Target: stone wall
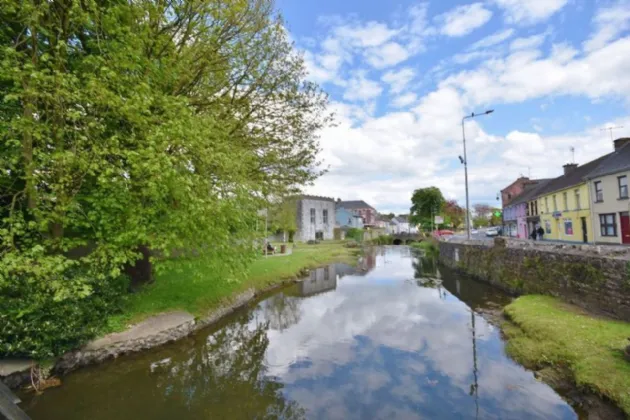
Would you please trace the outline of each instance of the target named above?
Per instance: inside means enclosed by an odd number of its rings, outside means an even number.
[[[494,243],[485,241],[458,241],[440,242],[440,259],[443,264],[458,269],[479,279],[490,283],[512,294],[547,294],[559,297],[569,302],[580,306],[590,311],[630,321],[630,249],[605,249],[605,247],[535,244],[523,241],[508,241],[500,237]]]

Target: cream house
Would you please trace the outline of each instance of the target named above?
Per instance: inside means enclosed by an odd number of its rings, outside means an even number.
[[[598,167],[587,175],[591,200],[591,213],[596,243],[623,244],[630,245],[630,196],[629,192],[630,176],[630,138],[620,138],[614,142],[615,152],[602,161]]]

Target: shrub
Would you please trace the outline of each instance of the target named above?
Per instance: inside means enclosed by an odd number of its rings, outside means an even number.
[[[103,328],[109,315],[119,310],[128,288],[128,280],[124,275],[114,279],[109,278],[86,283],[83,290],[60,299],[55,294],[48,281],[34,281],[25,277],[12,278],[10,282],[0,283],[0,352],[0,357],[27,357],[41,360],[60,355],[79,346],[97,335]],[[66,276],[81,275],[75,271],[66,271]]]
[[[353,240],[357,242],[362,242],[364,237],[364,231],[363,229],[353,228],[349,228],[346,234],[346,239],[351,240]]]

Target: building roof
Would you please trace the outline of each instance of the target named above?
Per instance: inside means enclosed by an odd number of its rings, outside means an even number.
[[[403,215],[402,215],[395,217],[393,220],[397,221],[399,223],[408,223],[409,221],[408,217]]]
[[[329,201],[333,202],[335,201],[334,198],[320,196],[308,195],[303,195],[299,198],[303,200],[307,199],[310,200],[325,201]]]
[[[552,179],[539,179],[537,180],[532,180],[524,186],[524,191],[509,203],[508,207],[528,202],[538,196],[540,191],[544,189]]]
[[[597,168],[601,164],[612,155],[615,153],[613,152],[580,166],[578,166],[567,174],[553,179],[538,191],[537,195],[543,195],[562,190],[575,186],[584,182],[587,176]]]
[[[361,200],[357,200],[355,201],[337,201],[337,206],[352,210],[353,209],[369,208],[373,209],[374,208],[365,202],[366,201]]]
[[[630,143],[627,143],[611,154],[605,159],[591,172],[585,178],[591,179],[607,175],[630,170]]]

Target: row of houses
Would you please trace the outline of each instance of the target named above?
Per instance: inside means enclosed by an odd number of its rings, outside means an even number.
[[[353,228],[362,229],[372,226],[377,226],[377,211],[364,201],[344,201],[328,197],[304,195],[297,202],[297,230],[294,240],[304,242],[311,240],[329,240],[334,239],[334,228]]]
[[[630,176],[630,138],[621,138],[614,141],[614,151],[583,165],[573,164],[563,165],[563,174],[557,178],[532,180],[526,177],[521,177],[501,191],[503,202],[504,231],[506,235],[523,238],[529,237],[534,230],[542,227],[545,233],[544,238],[550,240],[573,242],[612,244],[630,244],[630,201],[628,183]]]
[[[377,210],[363,200],[347,201],[327,197],[304,195],[297,202],[297,231],[295,235],[295,240],[303,242],[311,240],[325,240],[334,239],[334,228],[345,230],[353,228],[360,229],[366,229],[370,228],[381,229],[388,234],[417,233],[417,228],[410,223],[407,216],[397,216],[390,220],[379,215]]]

